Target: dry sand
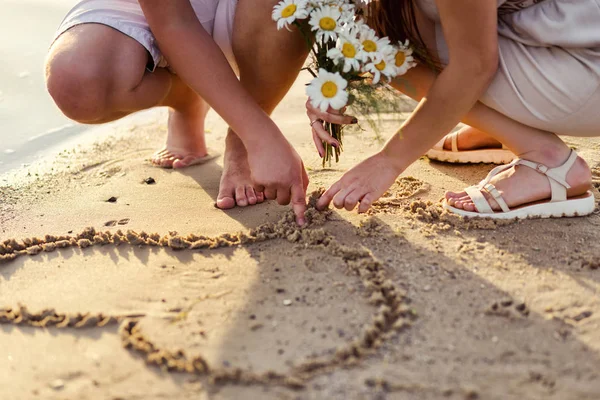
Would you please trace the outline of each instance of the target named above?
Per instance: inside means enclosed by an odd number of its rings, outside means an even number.
[[[510,399],[600,399],[600,214],[584,218],[503,223],[466,222],[441,212],[437,202],[445,190],[469,185],[485,175],[490,166],[454,166],[418,160],[366,217],[346,212],[309,212],[310,225],[301,231],[294,226],[287,208],[269,204],[224,212],[213,208],[223,158],[182,171],[159,170],[145,161],[165,136],[164,112],[158,112],[142,123],[126,122],[98,130],[97,140],[63,152],[56,158],[2,177],[0,255],[0,399]],[[380,145],[371,132],[347,134],[342,161],[332,169],[322,170],[312,144],[302,110],[304,75],[273,116],[304,158],[311,178],[311,191],[331,183],[346,169],[376,150]],[[600,186],[600,139],[568,139],[596,169],[596,186]],[[208,145],[222,152],[226,126],[216,115],[210,114]],[[388,120],[386,132],[392,132],[394,123]],[[152,176],[154,185],[143,182]]]

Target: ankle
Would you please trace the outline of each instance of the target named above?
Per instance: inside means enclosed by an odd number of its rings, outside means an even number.
[[[563,165],[569,157],[571,150],[562,140],[560,143],[547,144],[528,152],[520,154],[519,157],[543,164],[550,168],[554,168]]]
[[[208,105],[203,99],[196,95],[194,98],[190,98],[183,100],[179,100],[176,104],[168,105],[169,109],[173,111],[184,115],[191,118],[205,118],[210,108]]]
[[[238,154],[242,152],[246,153],[246,149],[242,141],[238,135],[229,127],[226,137],[225,142],[227,154]]]

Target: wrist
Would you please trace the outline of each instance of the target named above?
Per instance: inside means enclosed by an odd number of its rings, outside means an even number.
[[[391,137],[380,152],[381,155],[386,158],[388,164],[396,171],[398,175],[402,173],[407,167],[405,157],[401,157],[402,151],[402,130],[399,130],[396,134]]]
[[[253,121],[248,121],[237,133],[249,153],[256,151],[264,147],[266,143],[275,143],[284,138],[282,134],[276,125],[269,117],[265,115],[265,118],[258,118]]]

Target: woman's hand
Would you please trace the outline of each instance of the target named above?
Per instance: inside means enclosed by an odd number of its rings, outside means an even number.
[[[340,146],[340,143],[327,132],[323,126],[323,122],[327,122],[341,125],[354,124],[358,122],[355,117],[343,115],[345,108],[341,110],[335,110],[331,108],[326,112],[323,112],[311,105],[310,100],[309,99],[306,103],[307,114],[310,120],[310,124],[312,131],[313,140],[321,158],[325,157],[325,150],[323,142],[325,142],[336,148]]]
[[[381,151],[357,165],[343,175],[341,179],[332,185],[322,196],[317,203],[317,208],[321,210],[326,209],[332,201],[334,206],[339,209],[345,208],[346,210],[351,211],[359,204],[358,212],[363,213],[367,211],[375,201],[381,197],[386,190],[390,188],[402,171],[402,168],[398,167],[394,160],[383,151]]]
[[[264,192],[266,199],[275,200],[282,205],[288,205],[291,201],[297,223],[301,226],[305,224],[306,199],[306,191],[309,181],[301,158],[291,145],[280,133],[269,139],[265,139],[260,145],[248,150],[248,159],[252,178],[256,191]]]

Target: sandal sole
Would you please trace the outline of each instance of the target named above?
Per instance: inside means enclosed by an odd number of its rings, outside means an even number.
[[[466,218],[485,218],[502,220],[540,218],[580,217],[592,214],[596,207],[595,199],[591,192],[587,192],[586,194],[566,201],[552,203],[548,202],[522,206],[514,209],[508,212],[484,213],[472,212],[456,208],[451,206],[444,200],[443,207],[448,211]]]
[[[516,155],[509,150],[500,149],[494,150],[478,150],[454,152],[446,150],[431,149],[425,154],[429,159],[443,162],[463,164],[505,164],[509,163],[515,159]]]

